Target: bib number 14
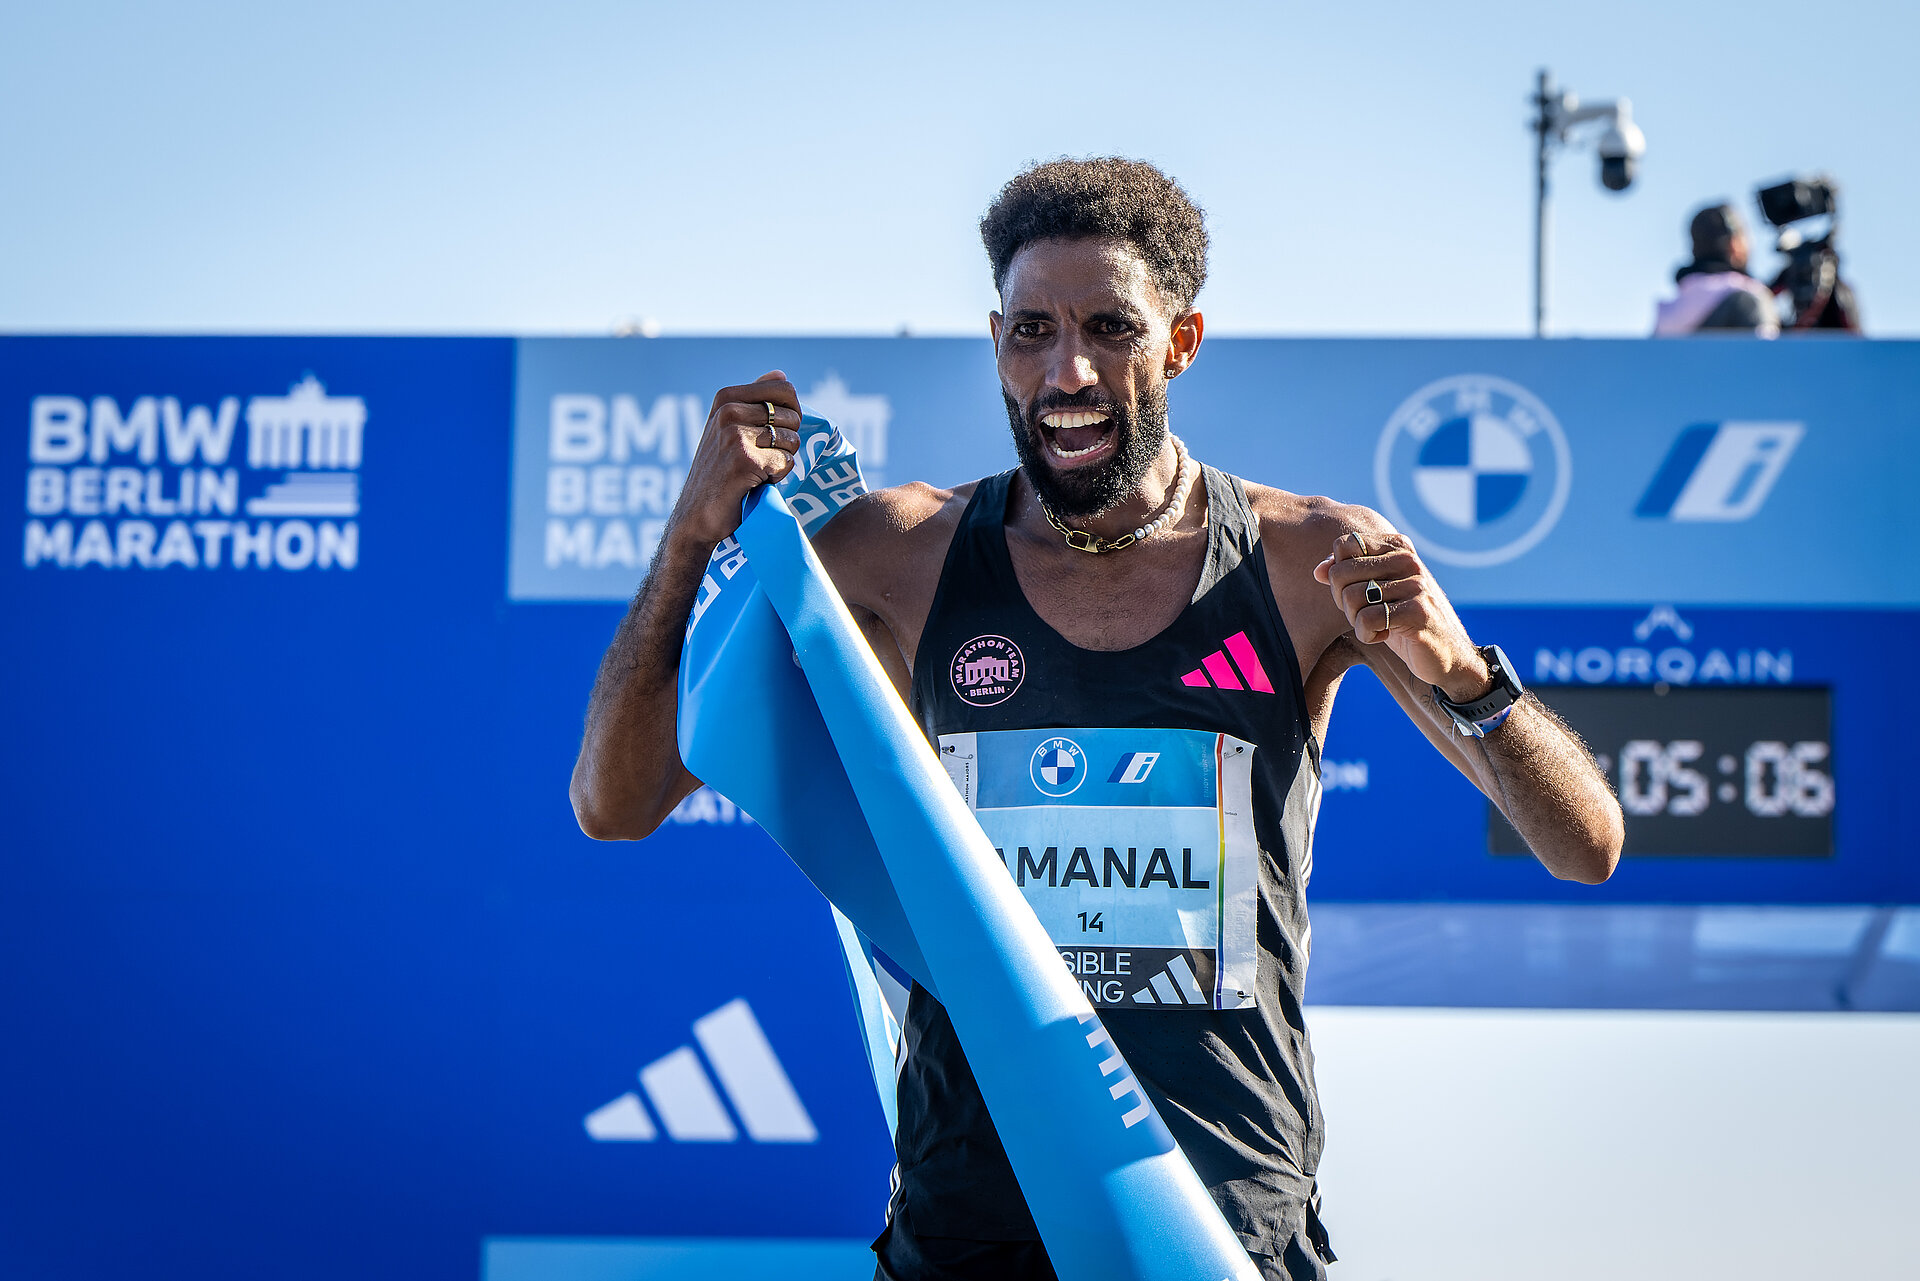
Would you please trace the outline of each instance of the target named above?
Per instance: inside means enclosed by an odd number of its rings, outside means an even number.
[[[1092,913],[1082,912],[1078,914],[1082,932],[1104,932],[1103,913],[1097,911]]]

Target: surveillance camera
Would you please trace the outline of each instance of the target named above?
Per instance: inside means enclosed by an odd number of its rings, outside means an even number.
[[[1645,153],[1645,136],[1632,121],[1630,103],[1622,98],[1616,105],[1610,126],[1599,139],[1596,147],[1600,161],[1600,181],[1610,191],[1626,190],[1636,178],[1638,161]]]

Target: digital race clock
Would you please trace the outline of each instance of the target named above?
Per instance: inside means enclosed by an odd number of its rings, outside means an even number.
[[[1830,856],[1834,853],[1833,818],[1836,802],[1831,740],[1832,691],[1825,687],[1673,687],[1533,686],[1533,692],[1583,737],[1619,797],[1626,825],[1625,855]],[[1489,804],[1488,845],[1493,854],[1527,853],[1515,829]]]

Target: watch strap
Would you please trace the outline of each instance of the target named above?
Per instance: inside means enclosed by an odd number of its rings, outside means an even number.
[[[1481,698],[1462,704],[1451,701],[1437,685],[1431,688],[1440,707],[1447,712],[1463,736],[1483,737],[1487,732],[1503,723],[1524,692],[1524,688],[1512,671],[1504,652],[1497,646],[1482,646],[1478,651],[1487,665],[1494,687]]]

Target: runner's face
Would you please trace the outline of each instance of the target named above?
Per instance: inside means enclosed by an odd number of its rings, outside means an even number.
[[[1138,253],[1123,241],[1104,239],[1050,239],[1033,242],[1017,253],[1001,287],[1004,312],[991,317],[999,371],[1016,448],[1027,475],[1045,500],[1062,516],[1088,517],[1108,512],[1134,495],[1165,443],[1167,432],[1165,374],[1170,346],[1170,316]]]

